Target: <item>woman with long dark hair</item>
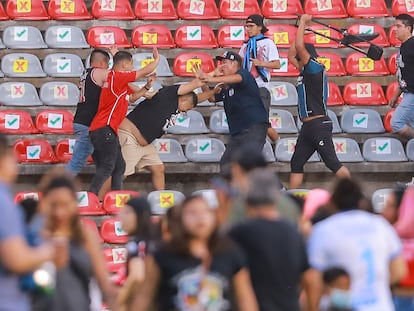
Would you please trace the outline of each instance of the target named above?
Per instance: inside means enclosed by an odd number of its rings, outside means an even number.
[[[151,303],[155,302],[159,311],[225,311],[230,310],[257,311],[258,307],[251,284],[243,253],[235,245],[219,234],[216,213],[201,196],[193,196],[188,198],[179,206],[173,207],[174,211],[168,225],[170,239],[150,256],[146,264],[146,272],[145,283],[134,302],[133,310],[147,310]]]

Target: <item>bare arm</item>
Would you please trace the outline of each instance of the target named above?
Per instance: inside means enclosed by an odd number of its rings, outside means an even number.
[[[280,60],[276,60],[270,61],[267,62],[256,59],[252,59],[252,63],[257,67],[263,67],[273,69],[279,69],[280,67]]]
[[[216,83],[218,83],[233,84],[242,82],[242,76],[239,74],[231,74],[233,75],[219,76],[211,77],[207,77],[205,78],[205,82]]]
[[[178,95],[182,95],[187,94],[191,92],[199,87],[201,87],[203,84],[200,79],[197,78],[187,83],[181,84],[178,89],[177,93]]]
[[[304,272],[301,279],[302,286],[306,294],[306,309],[304,310],[311,311],[315,311],[319,310],[319,304],[323,289],[322,280],[322,274],[320,271],[313,269],[309,269]]]
[[[243,267],[238,273],[234,275],[233,279],[233,283],[235,294],[237,304],[240,311],[258,311],[259,309],[255,295],[252,287],[249,273],[247,269]]]
[[[136,76],[135,80],[142,78],[151,73],[155,70],[158,65],[160,58],[157,48],[153,48],[153,55],[154,61],[153,61],[143,68],[139,70],[136,71]]]
[[[151,88],[156,78],[156,76],[155,74],[148,76],[146,84],[141,88],[131,83],[128,84],[129,88],[133,91],[133,94],[130,94],[129,97],[129,102],[132,103],[139,99],[140,97],[145,96],[145,95]]]
[[[14,273],[20,274],[32,271],[39,267],[43,263],[50,260],[53,260],[54,254],[54,248],[49,244],[47,244],[34,248],[29,247],[23,237],[17,236],[0,241],[0,256],[2,263],[7,270]]]
[[[296,49],[295,42],[293,42],[290,47],[288,53],[288,58],[289,62],[290,62],[298,69],[302,68],[301,67],[300,63],[296,57],[297,53]]]
[[[95,68],[92,72],[92,77],[95,82],[98,86],[102,87],[107,80],[109,70],[107,69],[99,68]]]
[[[389,271],[390,269],[390,284],[395,284],[399,282],[402,278],[404,278],[407,272],[407,266],[404,258],[400,255],[396,257],[390,262]]]
[[[311,20],[312,16],[308,14],[305,14],[301,16],[296,36],[295,41],[295,47],[298,55],[302,64],[306,65],[309,61],[311,57],[305,46],[304,37],[305,29],[307,25]]]
[[[143,284],[145,277],[145,264],[143,259],[137,257],[133,258],[129,261],[128,268],[129,273],[125,283],[121,289],[118,294],[117,301],[117,305],[124,309],[127,305],[133,295],[136,294],[138,288]]]
[[[152,303],[156,293],[160,280],[160,270],[157,264],[152,256],[148,256],[145,260],[145,286],[142,286],[132,302],[130,310],[139,311],[147,311]]]

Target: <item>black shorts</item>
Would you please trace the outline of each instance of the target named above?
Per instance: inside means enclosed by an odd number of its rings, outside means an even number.
[[[303,173],[303,169],[305,164],[315,151],[317,151],[328,168],[335,173],[342,167],[342,165],[336,156],[335,149],[332,139],[332,120],[327,116],[304,122],[303,124],[298,137],[294,153],[291,160],[291,173]]]

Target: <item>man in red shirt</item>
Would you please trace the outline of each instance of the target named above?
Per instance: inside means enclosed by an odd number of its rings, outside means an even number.
[[[144,77],[154,71],[159,62],[159,58],[158,51],[154,48],[153,53],[154,61],[138,71],[132,71],[133,67],[132,55],[128,52],[124,51],[117,52],[112,59],[114,63],[113,68],[108,74],[107,82],[103,85],[97,114],[95,116],[90,126],[90,138],[95,150],[93,155],[96,168],[96,172],[92,180],[89,191],[97,194],[105,181],[112,176],[111,187],[112,190],[120,190],[122,186],[123,175],[125,170],[125,162],[122,156],[121,150],[118,138],[118,127],[125,117],[127,112],[129,102],[133,102],[144,94],[148,90],[145,85],[141,90],[130,83]]]

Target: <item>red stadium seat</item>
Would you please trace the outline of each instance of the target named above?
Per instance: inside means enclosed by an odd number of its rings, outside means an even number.
[[[64,163],[69,162],[73,155],[73,148],[75,143],[75,139],[65,139],[58,141],[55,147],[55,154],[59,162],[60,162]],[[89,164],[90,163],[94,163],[93,162],[91,155],[88,159]]]
[[[345,104],[352,105],[386,105],[387,103],[383,90],[380,84],[374,82],[362,81],[357,82],[353,82],[347,83],[344,87],[343,92],[343,96]]]
[[[233,24],[229,25],[225,25],[221,27],[218,31],[217,37],[219,46],[225,48],[240,48],[244,41],[248,40],[248,36],[244,30],[244,25],[240,24],[236,25],[237,24]]]
[[[132,20],[136,19],[134,14],[129,0],[94,0],[92,4],[92,14],[94,18],[99,19]]]
[[[318,59],[317,57],[318,62],[324,65],[328,76],[343,76],[347,75],[347,72],[346,72],[341,58],[338,54],[330,52],[321,52],[320,51]]]
[[[111,214],[116,215],[129,199],[139,196],[139,193],[134,191],[120,190],[116,191],[111,191],[106,194],[103,201],[103,209],[109,214]]]
[[[175,42],[178,48],[217,48],[218,46],[213,30],[207,25],[182,25],[177,28],[175,32]]]
[[[394,113],[395,109],[391,109],[385,114],[383,124],[384,122],[384,127],[387,132],[392,132],[391,121],[392,118]]]
[[[132,44],[128,40],[125,31],[119,27],[115,26],[94,26],[89,29],[87,33],[87,40],[88,44],[95,48],[102,47],[109,47],[115,45],[120,48],[131,48]]]
[[[35,123],[38,130],[43,133],[73,134],[73,115],[70,111],[64,110],[45,110],[38,113],[36,117]]]
[[[391,45],[397,47],[399,47],[401,45],[401,41],[396,38],[395,27],[394,25],[389,28],[388,37],[388,39]]]
[[[347,0],[346,7],[348,14],[351,16],[349,17],[360,18],[385,17],[390,16],[388,11],[384,0]]]
[[[384,47],[386,47],[390,46],[387,36],[384,29],[381,25],[377,24],[373,24],[368,23],[364,24],[354,24],[348,27],[347,32],[350,34],[358,35],[359,34],[369,34],[378,33],[379,35],[378,37],[371,41],[370,42],[377,45]],[[367,47],[371,44],[368,42],[360,42],[362,43],[357,43],[352,45],[363,47]]]
[[[391,100],[397,91],[398,89],[399,91],[399,85],[398,81],[395,81],[393,82],[387,86],[386,93],[386,97],[388,102],[391,101]],[[404,94],[401,94],[397,102],[398,103],[400,103],[402,99],[402,95]]]
[[[46,20],[50,19],[42,0],[8,0],[6,6],[6,12],[8,16],[12,19],[21,20]]]
[[[393,53],[388,60],[388,68],[391,74],[394,75],[396,74],[397,70],[396,57],[397,59],[397,53]]]
[[[135,47],[142,48],[150,48],[154,47],[163,48],[174,48],[175,44],[170,30],[167,26],[159,24],[147,24],[135,27],[132,33],[132,43]]]
[[[333,82],[330,82],[329,80],[328,85],[329,93],[327,103],[328,106],[339,106],[344,105],[344,101],[342,97],[342,95],[338,86],[338,85]]]
[[[393,0],[391,5],[392,15],[395,16],[399,15],[400,14],[408,14],[413,15],[414,9],[414,0]]]
[[[48,7],[48,12],[51,18],[57,20],[88,20],[92,18],[89,13],[86,6],[85,2],[82,0],[50,0]]]
[[[188,77],[189,76],[194,76],[193,69],[193,65],[197,65],[201,66],[202,70],[207,73],[213,71],[215,67],[212,57],[209,54],[200,52],[188,52],[186,53],[182,53],[176,56],[174,60],[173,68],[175,75],[180,76]]]
[[[107,248],[103,250],[104,255],[106,263],[107,269],[110,273],[116,273],[121,269],[126,267],[127,257],[127,249],[123,247],[119,247],[121,248]]]
[[[104,241],[101,236],[99,232],[98,228],[96,224],[92,219],[86,218],[81,218],[81,223],[82,225],[90,228],[95,233],[97,237],[99,242],[101,243],[105,242]]]
[[[97,196],[93,193],[85,191],[79,191],[77,193],[78,207],[78,211],[80,215],[87,215],[94,216],[105,215],[106,213],[103,209],[101,205]]]
[[[306,14],[311,14],[315,18],[345,18],[349,16],[346,11],[342,0],[305,0],[304,6],[304,10]]]
[[[56,163],[57,161],[50,143],[44,140],[36,139],[23,139],[15,142],[14,147],[14,151],[16,158],[19,163],[25,162],[26,163]]]
[[[189,20],[211,20],[220,19],[220,17],[216,3],[214,0],[179,0],[177,4],[177,14],[180,19]]]
[[[289,48],[292,43],[294,40],[296,35],[297,29],[295,26],[287,24],[274,24],[272,25],[267,25],[268,30],[269,31],[264,34],[267,36],[273,39],[278,48]]]
[[[342,46],[339,43],[324,37],[323,35],[328,36],[335,39],[342,39],[342,35],[335,31],[318,24],[314,24],[310,26],[309,27],[309,28],[321,34],[322,35],[315,34],[313,33],[309,33],[305,35],[305,42],[313,44],[315,47],[330,48],[337,48]]]
[[[257,0],[220,0],[219,7],[219,11],[222,18],[227,19],[246,19],[249,15],[256,14],[261,14],[259,6]]]
[[[263,0],[261,8],[263,16],[267,18],[274,19],[296,19],[298,14],[303,14],[303,9],[300,0]]]
[[[297,76],[299,75],[299,71],[288,61],[288,57],[286,52],[279,52],[281,68],[279,69],[273,69],[271,72],[271,76],[275,76],[279,77],[281,76],[288,77]]]
[[[363,53],[355,52],[348,55],[345,62],[345,66],[349,74],[355,76],[368,76],[389,75],[390,73],[386,63],[383,57],[379,60],[375,61],[367,57]]]
[[[103,221],[101,225],[100,232],[101,237],[103,238],[104,242],[114,244],[125,244],[128,240],[128,236],[122,229],[120,220],[117,218],[111,218]]]
[[[21,202],[22,200],[29,199],[33,199],[37,201],[41,198],[41,192],[35,191],[22,191],[24,192],[19,192],[15,194],[14,198],[14,202],[17,203]]]
[[[27,111],[17,110],[0,110],[0,132],[8,134],[34,134],[39,133],[37,129],[34,125],[33,121],[30,115]]]
[[[136,0],[134,8],[134,13],[137,18],[145,20],[175,20],[178,18],[172,0]]]
[[[9,17],[6,13],[4,9],[3,5],[0,1],[0,21],[4,20],[8,20],[9,18]]]

